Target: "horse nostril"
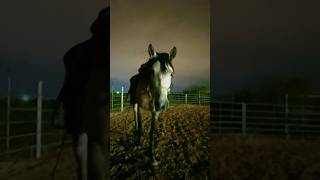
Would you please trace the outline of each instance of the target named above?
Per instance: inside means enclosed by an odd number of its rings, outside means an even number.
[[[160,109],[160,103],[157,101],[155,104],[155,109],[158,110]]]
[[[165,102],[161,101],[157,101],[155,104],[155,108],[158,112],[158,110],[163,110],[165,107]]]

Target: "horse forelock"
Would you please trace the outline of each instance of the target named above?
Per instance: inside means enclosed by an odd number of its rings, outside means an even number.
[[[161,72],[165,72],[169,70],[170,71],[173,73],[175,72],[174,68],[171,61],[170,62],[169,54],[167,53],[156,53],[156,56],[151,57],[148,62],[150,67],[152,67],[158,60],[160,63],[160,68]]]

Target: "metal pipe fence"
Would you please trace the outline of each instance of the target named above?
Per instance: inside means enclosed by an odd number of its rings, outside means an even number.
[[[47,151],[58,147],[62,140],[63,130],[58,130],[53,127],[50,121],[53,114],[53,107],[56,99],[50,98],[43,98],[43,85],[42,81],[39,81],[37,87],[37,96],[32,99],[25,101],[16,98],[11,95],[11,80],[8,78],[8,96],[5,98],[0,98],[0,155],[0,159],[3,160],[17,155],[23,155],[23,157],[41,158],[42,154]],[[173,106],[177,104],[189,104],[210,105],[210,99],[209,94],[190,94],[174,93],[169,95],[170,106]],[[129,100],[123,88],[122,88],[121,92],[117,93],[111,92],[110,105],[110,111],[123,111],[129,107],[130,107]],[[57,120],[63,123],[62,116],[58,116],[61,118]]]
[[[200,93],[200,92],[195,94],[175,93],[170,93],[168,96],[170,106],[173,106],[179,104],[184,104],[203,105],[210,105],[210,94],[206,93]],[[118,111],[122,112],[123,111],[131,106],[130,104],[129,97],[128,93],[123,92],[123,88],[122,87],[122,91],[111,92],[110,97],[111,97],[110,102],[110,108],[111,112],[115,112]]]
[[[54,103],[54,99],[43,98],[43,85],[42,81],[39,81],[37,87],[37,96],[34,98],[27,101],[20,100],[11,95],[11,80],[8,78],[8,96],[5,98],[1,98],[0,106],[2,110],[0,112],[0,159],[3,160],[15,156],[32,157],[41,158],[42,152],[45,152],[59,145],[62,139],[63,131],[55,129],[49,121],[52,116],[53,111],[52,108]]]
[[[211,105],[212,127],[213,133],[241,133],[244,137],[248,134],[261,134],[280,135],[288,138],[292,137],[313,138],[320,136],[320,106],[310,105],[278,104],[250,103],[241,103],[218,101],[210,102],[210,95],[198,93],[194,94],[172,93],[168,96],[171,107],[180,104],[206,105]],[[40,158],[43,153],[57,147],[61,143],[63,131],[54,129],[49,122],[53,112],[52,110],[54,99],[43,98],[42,84],[41,80],[38,84],[37,93],[37,97],[27,103],[19,102],[11,95],[11,82],[9,78],[8,96],[1,99],[0,107],[0,159],[9,158],[16,154],[22,154],[33,157]],[[123,89],[119,92],[111,92],[110,99],[110,108],[111,112],[117,112],[127,110],[130,106],[128,95]]]
[[[244,137],[247,133],[254,134],[261,134],[282,135],[288,138],[292,137],[313,138],[320,136],[320,106],[281,104],[244,103],[226,102],[219,102],[217,101],[212,103],[213,131],[215,133],[242,133]]]

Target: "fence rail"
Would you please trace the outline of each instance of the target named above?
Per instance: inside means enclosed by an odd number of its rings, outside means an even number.
[[[53,147],[57,147],[61,142],[62,134],[63,132],[52,127],[49,120],[53,113],[52,108],[53,106],[48,105],[48,102],[53,105],[54,99],[43,99],[43,87],[42,81],[39,81],[37,87],[37,97],[33,100],[29,100],[26,102],[19,100],[11,95],[11,80],[8,78],[8,95],[5,99],[1,99],[0,124],[0,159],[3,160],[19,154],[27,155],[33,157],[40,158],[43,151],[46,151]]]
[[[287,137],[287,138],[295,136],[306,138],[320,137],[320,119],[319,106],[292,105],[288,104],[284,105],[278,104],[244,103],[224,102],[212,102],[213,129],[214,133],[242,133],[244,136],[249,133],[262,134],[283,135]]]

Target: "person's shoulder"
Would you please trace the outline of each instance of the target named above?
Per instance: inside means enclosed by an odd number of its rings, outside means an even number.
[[[80,60],[84,57],[88,50],[91,43],[91,41],[90,39],[76,45],[71,48],[65,53],[63,57],[64,61],[65,66],[66,65],[74,61],[75,60]]]
[[[91,44],[91,39],[90,39],[88,40],[87,40],[83,42],[77,44],[72,47],[65,53],[64,57],[66,57],[70,56],[74,54],[76,54],[80,52],[83,52],[87,47],[88,46]]]

